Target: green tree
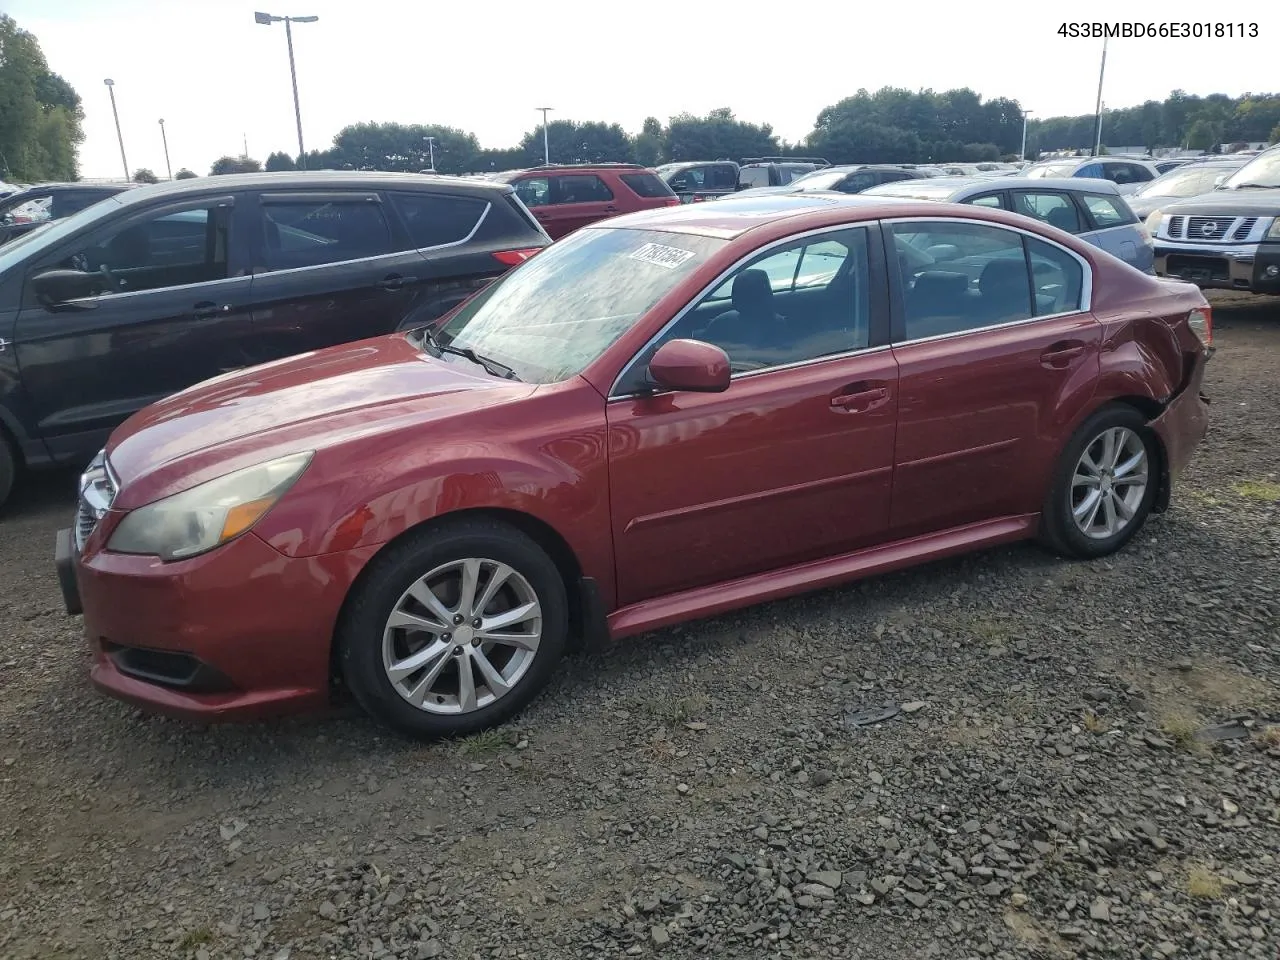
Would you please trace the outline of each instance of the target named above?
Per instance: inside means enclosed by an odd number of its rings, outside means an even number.
[[[282,152],[273,152],[266,158],[265,167],[265,171],[283,171],[294,170],[298,167],[292,155]]]
[[[154,184],[159,182],[159,179],[154,172],[147,168],[140,168],[135,170],[131,178],[133,182],[144,184]]]
[[[242,156],[238,157],[224,156],[214,162],[210,171],[210,175],[219,175],[260,172],[262,168],[258,160]]]
[[[0,173],[14,180],[71,180],[77,177],[76,149],[83,140],[83,112],[79,96],[64,79],[50,71],[38,42],[32,34],[19,28],[11,17],[0,14]]]
[[[643,123],[641,132],[634,137],[632,153],[636,161],[647,166],[654,166],[659,164],[663,161],[664,139],[664,133],[660,121],[654,117],[647,117]]]
[[[568,120],[557,120],[549,124],[547,134],[551,160],[555,163],[579,163],[630,162],[634,156],[632,142],[620,125],[593,121],[579,122]],[[524,134],[519,146],[528,163],[540,163],[544,158],[544,144],[542,126]]]
[[[367,122],[346,126],[335,136],[332,148],[324,158],[317,158],[320,166],[342,169],[417,172],[429,168],[433,151],[436,171],[443,173],[461,173],[471,168],[481,148],[474,134],[452,127],[434,125]],[[309,155],[307,164],[308,170],[314,168]]]
[[[1270,132],[1268,139],[1270,144],[1275,144],[1280,143],[1280,123],[1278,123]]]
[[[711,111],[703,118],[686,113],[670,118],[666,133],[666,155],[672,161],[692,160],[741,159],[753,156],[777,155],[781,147],[770,125],[756,125],[737,119],[730,108],[722,107]]]
[[[196,178],[198,175],[186,168],[182,168],[174,175],[174,179],[178,180]]]

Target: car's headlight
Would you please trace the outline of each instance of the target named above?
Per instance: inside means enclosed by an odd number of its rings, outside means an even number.
[[[115,552],[158,556],[167,561],[189,558],[213,549],[247,532],[268,512],[305,470],[314,454],[308,451],[252,466],[201,484],[191,489],[136,509],[125,516],[110,538],[107,549]]]
[[[1154,237],[1157,233],[1161,224],[1163,217],[1162,211],[1157,210],[1149,214],[1144,224],[1149,233]]]
[[[1280,217],[1276,217],[1273,221],[1266,236],[1267,240],[1280,240]]]

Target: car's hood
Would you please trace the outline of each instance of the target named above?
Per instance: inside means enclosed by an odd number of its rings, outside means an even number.
[[[140,411],[114,432],[107,448],[109,462],[121,485],[118,506],[128,509],[243,467],[304,450],[320,450],[403,423],[416,426],[469,409],[525,397],[535,389],[533,385],[494,377],[462,358],[436,359],[424,353],[400,333],[301,355],[218,377],[183,391]]]
[[[1219,216],[1280,216],[1280,188],[1274,189],[1240,189],[1220,190],[1167,204],[1162,209],[1166,215]]]

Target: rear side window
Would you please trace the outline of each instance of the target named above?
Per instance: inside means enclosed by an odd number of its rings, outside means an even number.
[[[656,175],[648,173],[636,173],[632,174],[621,174],[620,178],[624,184],[640,197],[651,198],[674,196],[674,192]]]
[[[391,193],[390,197],[393,205],[403,221],[413,244],[417,248],[433,247],[463,241],[473,233],[486,209],[487,203],[479,198],[407,193]]]
[[[1037,219],[1072,234],[1081,232],[1083,228],[1077,208],[1069,195],[1055,192],[1017,191],[1014,195],[1014,212]]]
[[[552,178],[552,204],[559,204],[608,201],[614,199],[612,191],[599,177],[593,174],[567,174]]]
[[[517,181],[514,186],[518,197],[526,206],[531,207],[545,206],[551,203],[550,194],[550,179],[545,177],[536,177]]]
[[[264,259],[267,270],[287,269],[373,257],[393,252],[391,232],[379,204],[366,201],[335,201],[327,200],[311,201],[264,202],[262,209],[263,219]]]
[[[740,170],[739,183],[743,188],[769,186],[769,167],[745,167]]]
[[[1118,226],[1136,222],[1136,217],[1116,199],[1104,195],[1086,194],[1081,197],[1093,220],[1099,229]]]
[[[738,172],[735,167],[728,165],[718,165],[707,168],[706,186],[713,189],[726,189],[731,190],[736,187],[738,180]]]
[[[1037,316],[1074,312],[1082,308],[1083,268],[1075,258],[1060,248],[1031,237],[1024,237],[1033,278],[1035,297],[1035,312]]]
[[[1004,202],[1000,194],[987,194],[968,199],[962,202],[972,205],[991,208],[1004,209]]]

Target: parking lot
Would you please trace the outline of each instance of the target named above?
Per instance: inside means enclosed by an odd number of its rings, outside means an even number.
[[[1115,558],[1091,564],[1062,562],[1029,545],[996,550],[645,637],[600,656],[568,660],[548,692],[511,726],[461,743],[421,746],[393,738],[353,711],[286,722],[205,728],[143,715],[90,689],[78,621],[64,617],[52,568],[53,533],[73,512],[73,475],[40,476],[5,513],[0,536],[0,957],[408,957],[983,957],[1270,958],[1280,949],[1280,725],[1280,662],[1280,301],[1214,295],[1217,354],[1209,365],[1212,427],[1171,507]]]

